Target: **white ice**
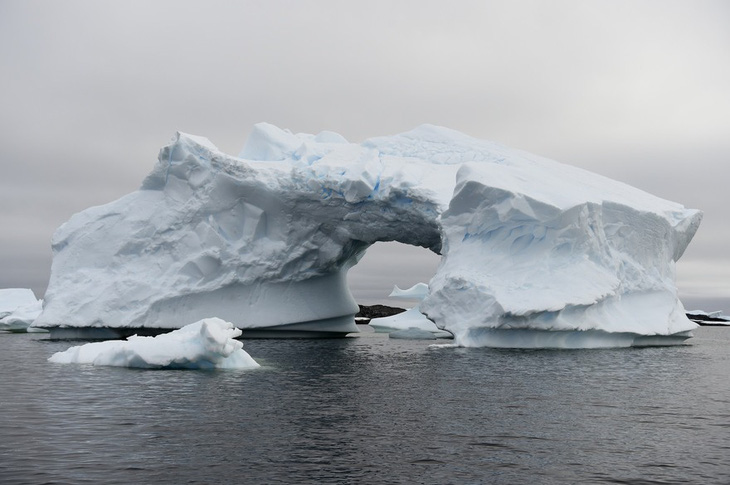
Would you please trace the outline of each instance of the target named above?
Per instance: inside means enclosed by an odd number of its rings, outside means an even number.
[[[32,290],[28,289],[14,288],[0,289],[0,330],[14,332],[23,332],[28,331],[29,327],[40,314],[42,310],[43,301],[36,298]],[[29,329],[36,332],[39,329]]]
[[[422,282],[416,284],[411,287],[406,289],[402,289],[395,285],[388,298],[392,298],[408,300],[416,300],[420,301],[424,299],[428,294],[429,290],[427,284]]]
[[[0,289],[0,318],[7,316],[20,307],[36,303],[38,301],[31,289],[19,288],[6,288],[4,289]]]
[[[261,331],[329,336],[356,331],[353,317],[359,310],[347,287],[346,273],[376,241],[395,241],[427,248],[443,256],[419,309],[439,328],[452,332],[458,345],[503,345],[503,332],[535,330],[537,336],[587,331],[592,336],[628,335],[673,343],[696,326],[685,315],[675,287],[675,266],[701,222],[701,213],[595,174],[437,126],[425,125],[406,133],[350,143],[336,133],[294,134],[265,123],[256,126],[238,158],[226,155],[204,138],[179,133],[160,153],[157,164],[138,190],[114,202],[78,213],[56,231],[53,241],[54,259],[44,310],[33,326],[48,328],[140,327],[177,328],[181,322],[217,315],[247,332]]]
[[[243,343],[235,338],[242,334],[234,325],[217,318],[208,318],[185,326],[177,330],[154,337],[140,337],[135,335],[125,340],[114,340],[90,343],[84,345],[72,347],[65,351],[53,354],[48,360],[55,363],[69,363],[156,369],[211,369],[215,368],[236,369],[247,369],[260,367],[250,355],[242,349]]]
[[[442,338],[451,338],[452,334],[438,328],[435,324],[420,312],[418,304],[404,312],[386,317],[376,318],[370,320],[369,325],[377,332],[385,332],[390,333],[403,330],[414,329],[431,332],[434,336]],[[404,290],[396,285],[388,297],[392,298],[410,300],[422,300],[428,295],[428,285],[424,283],[418,283],[412,287]]]

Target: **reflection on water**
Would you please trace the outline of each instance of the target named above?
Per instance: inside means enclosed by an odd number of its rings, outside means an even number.
[[[700,328],[689,346],[658,348],[575,351],[520,351],[479,349],[429,348],[429,342],[394,340],[380,333],[338,340],[250,340],[244,347],[264,368],[246,371],[158,371],[48,364],[45,358],[72,345],[39,335],[0,334],[0,437],[0,482],[5,483],[184,483],[600,483],[730,483],[730,328]]]

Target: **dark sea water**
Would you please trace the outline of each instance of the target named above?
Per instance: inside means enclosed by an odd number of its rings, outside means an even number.
[[[264,367],[247,371],[149,371],[119,368],[50,364],[46,358],[79,342],[51,341],[43,334],[0,334],[0,483],[121,483],[286,483],[415,483],[432,484],[505,483],[652,483],[730,484],[730,328],[699,328],[688,346],[632,349],[523,351],[484,349],[429,348],[431,342],[394,340],[378,333],[333,340],[247,340],[244,348]]]

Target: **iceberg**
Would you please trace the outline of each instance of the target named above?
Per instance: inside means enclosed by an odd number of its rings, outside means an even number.
[[[38,301],[31,289],[19,288],[6,288],[4,289],[0,289],[0,318],[4,318],[12,313],[20,307],[28,305],[34,304]]]
[[[686,313],[687,317],[694,322],[700,325],[726,326],[730,326],[730,316],[724,315],[722,311],[707,312],[702,310],[688,310]]]
[[[111,203],[79,212],[57,230],[53,238],[53,263],[44,309],[32,326],[75,334],[110,328],[124,331],[177,329],[181,321],[195,321],[213,314],[238,326],[245,336],[335,336],[357,331],[353,320],[358,308],[346,284],[346,273],[374,242],[391,241],[428,248],[443,258],[418,309],[439,328],[453,333],[457,345],[582,346],[586,336],[592,345],[648,345],[683,342],[697,326],[686,317],[675,286],[675,266],[700,224],[702,213],[596,174],[441,127],[424,125],[409,132],[350,143],[336,133],[298,134],[263,123],[256,125],[238,157],[226,155],[205,138],[179,133],[159,154],[158,161],[138,190]]]
[[[408,300],[423,300],[428,294],[428,284],[420,282],[416,284],[411,287],[406,289],[402,289],[395,285],[388,298],[392,298]]]
[[[242,342],[236,339],[242,332],[230,323],[217,318],[209,318],[185,326],[179,329],[153,337],[132,336],[123,341],[113,340],[89,343],[84,345],[72,347],[65,351],[53,354],[48,360],[54,363],[69,363],[154,369],[245,369],[256,368],[260,365],[244,351]]]
[[[40,314],[42,310],[43,300],[37,300],[32,290],[28,289],[14,288],[0,289],[0,331],[19,332],[24,332],[29,331],[29,327]],[[30,328],[30,331],[39,330]]]
[[[395,331],[402,331],[412,329],[430,332],[436,337],[443,338],[453,338],[452,334],[446,331],[440,329],[430,320],[419,311],[419,304],[403,312],[386,317],[374,318],[370,320],[369,325],[377,332],[386,332],[391,333]],[[424,283],[418,283],[412,287],[404,290],[400,288],[396,285],[388,297],[409,300],[415,299],[422,300],[428,295],[428,285]]]

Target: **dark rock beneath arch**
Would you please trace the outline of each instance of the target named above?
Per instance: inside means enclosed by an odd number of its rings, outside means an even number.
[[[370,306],[362,305],[358,305],[360,310],[356,316],[358,323],[366,323],[365,318],[369,322],[370,319],[386,317],[405,312],[403,308],[387,306],[387,305],[376,304]]]

